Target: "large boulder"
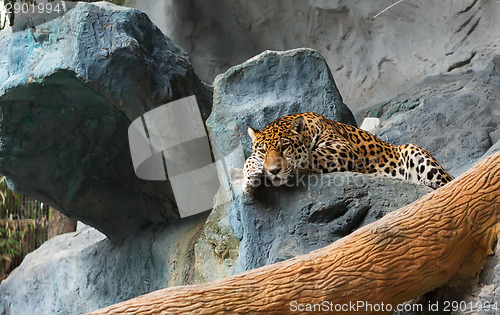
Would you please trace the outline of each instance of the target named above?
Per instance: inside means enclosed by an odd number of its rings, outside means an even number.
[[[253,196],[241,195],[233,202],[230,214],[233,231],[241,240],[237,271],[244,271],[295,257],[326,246],[364,225],[374,222],[393,210],[399,209],[431,191],[430,187],[379,176],[347,172],[318,175],[314,174],[306,175],[296,178],[294,187],[258,187]]]
[[[0,173],[6,175],[12,188],[19,192],[32,196],[55,207],[68,216],[82,221],[97,228],[112,240],[119,242],[139,230],[154,223],[166,222],[179,217],[171,186],[168,182],[150,182],[138,179],[134,173],[128,142],[127,129],[131,122],[150,109],[183,97],[196,95],[202,117],[207,118],[211,107],[211,91],[195,76],[187,54],[172,42],[140,11],[102,3],[79,3],[65,14],[35,28],[14,32],[8,29],[0,33],[0,105],[1,109],[0,154]]]
[[[113,244],[105,235],[90,227],[85,227],[79,231],[55,237],[46,242],[37,250],[27,255],[21,265],[11,273],[9,277],[0,284],[0,314],[10,315],[21,314],[81,314],[153,291],[170,286],[195,283],[194,262],[194,245],[203,229],[204,223],[207,218],[207,213],[203,213],[166,226],[153,226],[134,235],[120,245]],[[205,269],[209,270],[210,265],[206,265]]]

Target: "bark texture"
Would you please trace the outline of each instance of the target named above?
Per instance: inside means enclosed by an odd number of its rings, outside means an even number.
[[[266,266],[209,283],[169,288],[153,292],[97,311],[91,314],[122,314],[195,313],[199,314],[230,313],[289,313],[291,300],[297,303],[321,303],[325,301],[338,304],[361,301],[373,304],[380,303],[396,305],[421,295],[445,284],[453,284],[478,272],[497,239],[500,226],[500,152],[481,162],[470,170],[444,187],[425,196],[413,203],[389,214],[379,220],[356,231],[325,248],[279,263]],[[363,314],[371,313],[363,310]]]

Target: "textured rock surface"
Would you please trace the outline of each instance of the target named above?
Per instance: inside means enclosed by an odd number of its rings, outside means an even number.
[[[216,207],[212,210],[205,224],[203,231],[194,248],[195,258],[195,266],[196,282],[198,283],[211,281],[219,279],[235,274],[237,265],[238,255],[239,241],[234,235],[229,224],[229,214],[230,204],[227,203]]]
[[[136,235],[120,245],[114,245],[103,234],[88,226],[81,231],[56,237],[46,242],[37,250],[28,255],[20,266],[4,281],[0,284],[0,314],[12,315],[17,314],[78,314],[87,312],[165,287],[193,283],[195,279],[194,266],[194,244],[201,234],[207,214],[195,215],[172,225],[152,227]]]
[[[127,129],[131,121],[150,109],[181,97],[196,94],[203,116],[207,117],[211,104],[211,93],[195,75],[185,52],[167,39],[143,12],[103,3],[91,4],[79,3],[76,7],[60,17],[37,27],[33,33],[29,30],[14,32],[7,30],[0,33],[0,101],[1,111],[0,156],[0,173],[6,175],[16,190],[52,205],[68,216],[82,221],[97,228],[113,240],[120,241],[148,225],[177,218],[175,202],[170,185],[166,182],[150,182],[139,180],[134,173],[128,144]]]
[[[431,191],[428,187],[373,175],[350,173],[335,173],[323,175],[309,175],[297,179],[295,187],[259,187],[253,197],[241,196],[232,204],[230,221],[233,229],[242,240],[239,249],[238,271],[244,271],[291,258],[323,247],[350,233],[360,227],[379,219],[387,213],[410,203]]]
[[[455,176],[461,174],[479,160],[500,138],[500,56],[496,56],[484,70],[452,75],[443,75],[429,78],[387,102],[375,105],[360,114],[358,119],[367,116],[380,117],[382,128],[374,131],[376,135],[395,144],[414,143],[428,150]],[[494,153],[492,149],[488,154]]]
[[[97,3],[81,3],[61,17],[39,26],[33,33],[29,30],[16,32],[8,31],[0,33],[1,48],[0,63],[7,70],[0,73],[0,86],[2,95],[10,89],[36,82],[62,69],[69,70],[122,111],[131,119],[135,119],[146,111],[173,100],[196,94],[204,117],[208,116],[211,106],[211,96],[192,70],[188,55],[160,31],[151,21],[147,15],[137,10],[125,8],[104,2]]]
[[[300,47],[311,47],[324,56],[331,68],[345,102],[356,112],[362,107],[383,101],[429,76],[469,69],[479,69],[485,66],[493,54],[500,52],[498,41],[500,34],[500,7],[495,0],[437,1],[422,3],[415,1],[403,1],[374,18],[379,13],[397,1],[331,0],[291,1],[287,0],[262,1],[244,0],[240,1],[224,0],[190,1],[150,1],[130,0],[126,3],[147,12],[154,22],[169,36],[187,50],[193,61],[194,67],[203,79],[209,81],[227,69],[267,49],[284,50]]]

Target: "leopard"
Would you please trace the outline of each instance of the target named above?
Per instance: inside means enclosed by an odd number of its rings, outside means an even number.
[[[428,151],[414,144],[395,145],[382,140],[368,132],[353,126],[332,120],[313,112],[286,115],[276,119],[259,131],[248,127],[247,132],[252,141],[252,153],[246,160],[244,164],[242,189],[244,194],[251,194],[265,181],[270,181],[273,186],[281,186],[287,184],[296,174],[305,173],[354,172],[369,174],[377,174],[428,186],[433,189],[437,189],[445,185],[454,179]]]

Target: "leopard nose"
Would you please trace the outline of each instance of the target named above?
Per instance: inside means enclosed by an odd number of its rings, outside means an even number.
[[[269,169],[269,172],[273,174],[273,175],[277,175],[281,170],[283,168],[279,167],[276,167],[278,168]]]

